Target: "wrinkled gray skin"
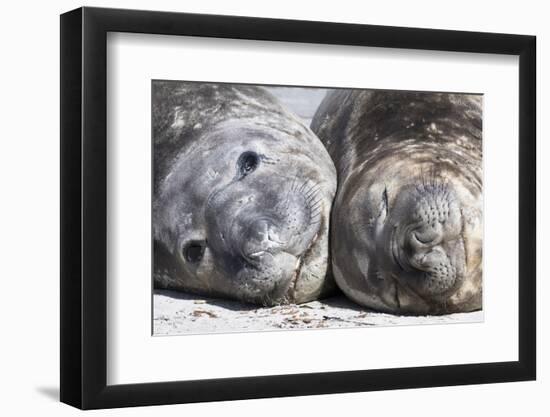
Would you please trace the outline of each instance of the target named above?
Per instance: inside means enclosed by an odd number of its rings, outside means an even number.
[[[306,302],[324,295],[331,287],[331,280],[327,278],[329,213],[336,189],[336,171],[328,153],[316,136],[294,116],[282,108],[273,96],[260,87],[217,84],[155,81],[152,85],[154,156],[154,183],[153,228],[155,243],[155,286],[265,305]]]
[[[358,90],[333,90],[322,102],[312,122],[311,128],[323,141],[334,161],[338,172],[338,191],[333,207],[331,232],[332,268],[337,285],[355,302],[380,311],[403,314],[440,314],[478,310],[482,305],[482,97],[473,95]]]

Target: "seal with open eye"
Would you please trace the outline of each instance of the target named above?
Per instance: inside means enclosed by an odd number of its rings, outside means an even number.
[[[327,279],[329,214],[336,189],[336,171],[330,156],[318,138],[296,117],[283,108],[271,94],[261,87],[241,85],[162,81],[153,81],[152,88],[154,175],[153,208],[154,260],[154,286],[266,305],[306,302],[318,298],[331,288],[331,279]]]

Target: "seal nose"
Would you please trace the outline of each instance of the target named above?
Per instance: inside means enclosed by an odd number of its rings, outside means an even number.
[[[439,222],[435,222],[409,231],[406,240],[407,253],[410,265],[419,270],[426,270],[442,261],[445,257],[445,253],[441,246],[444,240],[445,232],[443,225]]]
[[[444,232],[443,227],[439,222],[436,222],[421,228],[413,230],[409,233],[409,240],[410,244],[413,248],[417,250],[421,250],[427,247],[431,247],[435,246],[440,243],[443,239]]]
[[[245,257],[255,259],[259,258],[269,253],[272,253],[282,246],[282,242],[279,241],[276,231],[274,229],[273,225],[269,220],[263,219],[259,219],[250,223],[247,228],[245,241],[244,241],[242,250]]]

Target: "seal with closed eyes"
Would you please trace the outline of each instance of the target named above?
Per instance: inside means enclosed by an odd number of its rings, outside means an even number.
[[[334,90],[327,95],[314,116],[311,127],[327,147],[335,163],[338,174],[338,190],[333,207],[331,232],[332,268],[336,282],[346,295],[361,305],[385,312],[404,314],[440,314],[478,310],[482,304],[482,97],[477,95],[389,91],[350,90]]]
[[[297,118],[284,109],[271,94],[261,87],[241,85],[164,81],[152,81],[152,91],[154,174],[153,209],[154,259],[154,283],[157,288],[166,288],[266,305],[306,302],[318,298],[331,288],[331,280],[327,278],[329,214],[336,189],[336,171],[331,159],[319,139]]]

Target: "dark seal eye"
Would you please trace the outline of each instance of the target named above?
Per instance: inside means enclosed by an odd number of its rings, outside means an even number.
[[[204,251],[205,246],[203,242],[195,241],[191,242],[184,247],[183,254],[186,260],[191,263],[196,263],[200,261],[203,257]]]
[[[245,176],[254,171],[258,167],[260,159],[258,155],[254,152],[249,151],[244,153],[240,155],[238,162],[238,166],[241,176]]]

